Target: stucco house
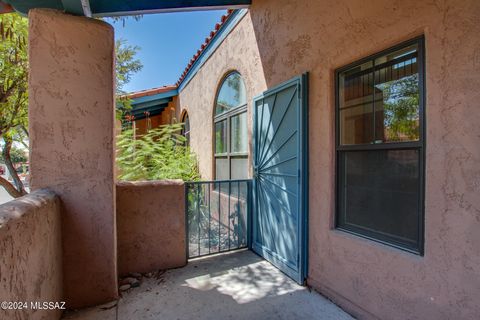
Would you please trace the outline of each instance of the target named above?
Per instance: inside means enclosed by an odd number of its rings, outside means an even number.
[[[300,284],[307,284],[359,319],[478,319],[480,315],[480,128],[479,95],[480,75],[480,2],[474,0],[420,1],[300,1],[254,0],[236,8],[233,0],[223,7],[230,9],[193,57],[176,84],[130,94],[140,130],[176,119],[189,124],[185,131],[191,148],[198,156],[203,185],[186,185],[186,192],[197,192],[193,199],[210,210],[212,194],[218,198],[218,220],[223,211],[251,209],[251,216],[231,218],[246,221],[244,235],[231,237],[231,220],[227,222],[229,248],[232,239],[256,252]],[[31,90],[30,125],[32,143],[31,158],[32,190],[49,187],[63,201],[63,293],[73,306],[88,306],[103,302],[117,295],[116,270],[141,262],[125,258],[131,236],[124,236],[127,203],[120,198],[135,187],[127,185],[115,186],[113,159],[114,130],[111,68],[113,44],[112,30],[100,22],[34,9],[30,13]],[[61,92],[65,86],[78,89],[69,102],[70,114],[61,113],[66,104],[51,89]],[[86,280],[77,276],[79,262],[88,260],[95,272]],[[180,239],[174,249],[181,252],[180,266],[188,243],[188,220],[186,234],[175,232]],[[86,145],[77,137],[83,128],[91,128],[93,145]],[[82,168],[84,184],[79,185],[77,164],[94,160],[95,167]],[[65,78],[48,75],[53,62],[60,62]],[[162,201],[182,203],[183,186]],[[98,63],[104,69],[92,74],[68,72],[76,68],[89,70]],[[152,200],[165,185],[143,186]],[[51,47],[76,47],[67,59]],[[86,30],[75,45],[69,38],[77,30]],[[95,97],[88,97],[88,85],[101,89]],[[95,109],[95,119],[77,110]],[[58,173],[54,163],[68,165]],[[241,196],[240,182],[250,191]],[[54,132],[63,138],[44,139]],[[198,255],[206,254],[198,241]],[[97,37],[112,40],[99,44]],[[96,42],[95,52],[87,46]],[[129,194],[141,198],[141,191]]]
[[[286,271],[305,278],[309,284],[355,312],[386,319],[400,311],[404,317],[443,318],[474,317],[480,311],[454,311],[447,317],[442,304],[474,303],[475,292],[480,285],[476,263],[480,256],[470,226],[478,220],[478,169],[478,149],[467,142],[474,130],[476,91],[468,89],[480,79],[466,65],[476,68],[479,42],[474,32],[480,21],[480,7],[474,2],[448,2],[440,6],[423,2],[313,3],[258,1],[248,10],[229,11],[189,63],[176,85],[171,87],[177,119],[188,117],[191,149],[198,154],[202,176],[205,180],[254,179],[264,188],[256,194],[271,203],[282,203],[295,218],[271,233],[288,234],[287,239],[275,238],[275,242],[289,242],[293,236],[297,242],[290,251],[277,252],[259,235],[252,240],[255,248]],[[268,217],[279,207],[260,208]],[[288,230],[288,223],[297,228]],[[472,170],[472,174],[457,175]],[[385,302],[378,306],[377,298]]]

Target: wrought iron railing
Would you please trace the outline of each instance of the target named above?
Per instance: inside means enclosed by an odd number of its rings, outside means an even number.
[[[249,231],[251,200],[251,180],[226,180],[224,181],[210,181],[188,182],[185,184],[186,190],[186,205],[187,257],[192,258],[249,247]]]

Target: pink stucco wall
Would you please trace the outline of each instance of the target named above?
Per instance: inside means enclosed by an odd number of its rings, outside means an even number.
[[[22,310],[14,309],[0,309],[0,319],[32,320],[49,319],[55,320],[60,318],[62,310],[34,310],[30,304],[32,302],[63,302],[61,223],[60,199],[50,190],[39,190],[30,194],[7,203],[0,206],[0,301],[15,302],[26,302],[28,307]]]
[[[189,116],[191,129],[191,140],[190,144],[198,157],[200,171],[203,179],[210,180],[214,178],[213,155],[213,113],[216,94],[219,86],[226,74],[233,70],[237,71],[242,75],[246,85],[247,101],[251,102],[254,96],[267,89],[260,53],[255,42],[255,33],[248,14],[244,19],[226,39],[211,58],[199,71],[193,80],[179,95],[177,102],[177,119],[181,119],[182,112],[187,111]],[[248,135],[250,142],[252,135],[252,114],[251,103],[249,103],[248,112]],[[251,143],[249,153],[251,156]]]
[[[118,269],[119,275],[125,275],[130,272],[146,272],[183,266],[187,263],[186,258],[185,211],[185,192],[183,180],[163,180],[161,181],[125,182],[117,182],[117,224],[118,246]]]
[[[191,147],[199,155],[201,171],[205,178],[212,178],[212,132],[213,104],[218,84],[226,72],[233,69],[238,70],[245,79],[249,104],[249,136],[251,142],[251,125],[252,97],[271,87],[306,71],[310,72],[309,103],[310,198],[309,217],[309,284],[330,297],[361,319],[477,319],[480,314],[480,150],[480,115],[478,104],[480,95],[480,2],[473,0],[449,0],[440,2],[375,0],[371,1],[315,1],[266,0],[254,1],[250,11],[199,71],[193,80],[180,92],[178,112],[187,109],[191,124]],[[426,124],[425,257],[418,256],[338,231],[333,228],[335,163],[334,140],[334,73],[335,69],[419,35],[425,35],[426,51]]]
[[[113,28],[102,21],[67,15],[53,10],[36,9],[29,12],[29,50],[30,68],[29,91],[30,164],[32,190],[48,187],[61,197],[62,205],[62,222],[65,296],[70,308],[92,305],[107,301],[117,297],[116,247],[114,163],[114,43]]]

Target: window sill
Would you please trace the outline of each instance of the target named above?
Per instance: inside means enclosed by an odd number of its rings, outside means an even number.
[[[368,236],[345,228],[334,227],[331,230],[334,234],[351,239],[353,241],[363,240],[370,245],[380,248],[398,251],[402,253],[408,253],[410,257],[414,257],[423,258],[425,253],[418,250],[408,248],[385,241]]]

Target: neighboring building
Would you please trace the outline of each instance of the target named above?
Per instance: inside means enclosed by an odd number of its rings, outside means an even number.
[[[299,281],[306,277],[306,282],[357,316],[374,319],[476,319],[480,314],[480,258],[478,230],[480,203],[478,124],[480,120],[478,91],[480,64],[480,1],[447,1],[443,2],[395,1],[254,1],[249,10],[229,11],[195,55],[175,86],[149,90],[131,95],[137,105],[160,106],[158,116],[150,112],[151,126],[171,121],[173,107],[176,119],[188,119],[188,134],[191,147],[198,156],[202,177],[207,180],[254,178],[265,187],[255,195],[265,204],[256,208],[278,218],[278,212],[284,210],[288,217],[280,217],[275,228],[264,234],[254,228],[253,248]],[[136,127],[145,127],[141,118]]]
[[[174,100],[178,95],[178,91],[176,86],[164,86],[164,87],[141,91],[130,94],[125,97],[131,101],[131,110],[127,113],[128,117],[124,119],[124,123],[128,123],[135,127],[137,134],[144,134],[148,129],[155,128],[161,125],[171,123],[175,120],[175,107],[176,103]]]

